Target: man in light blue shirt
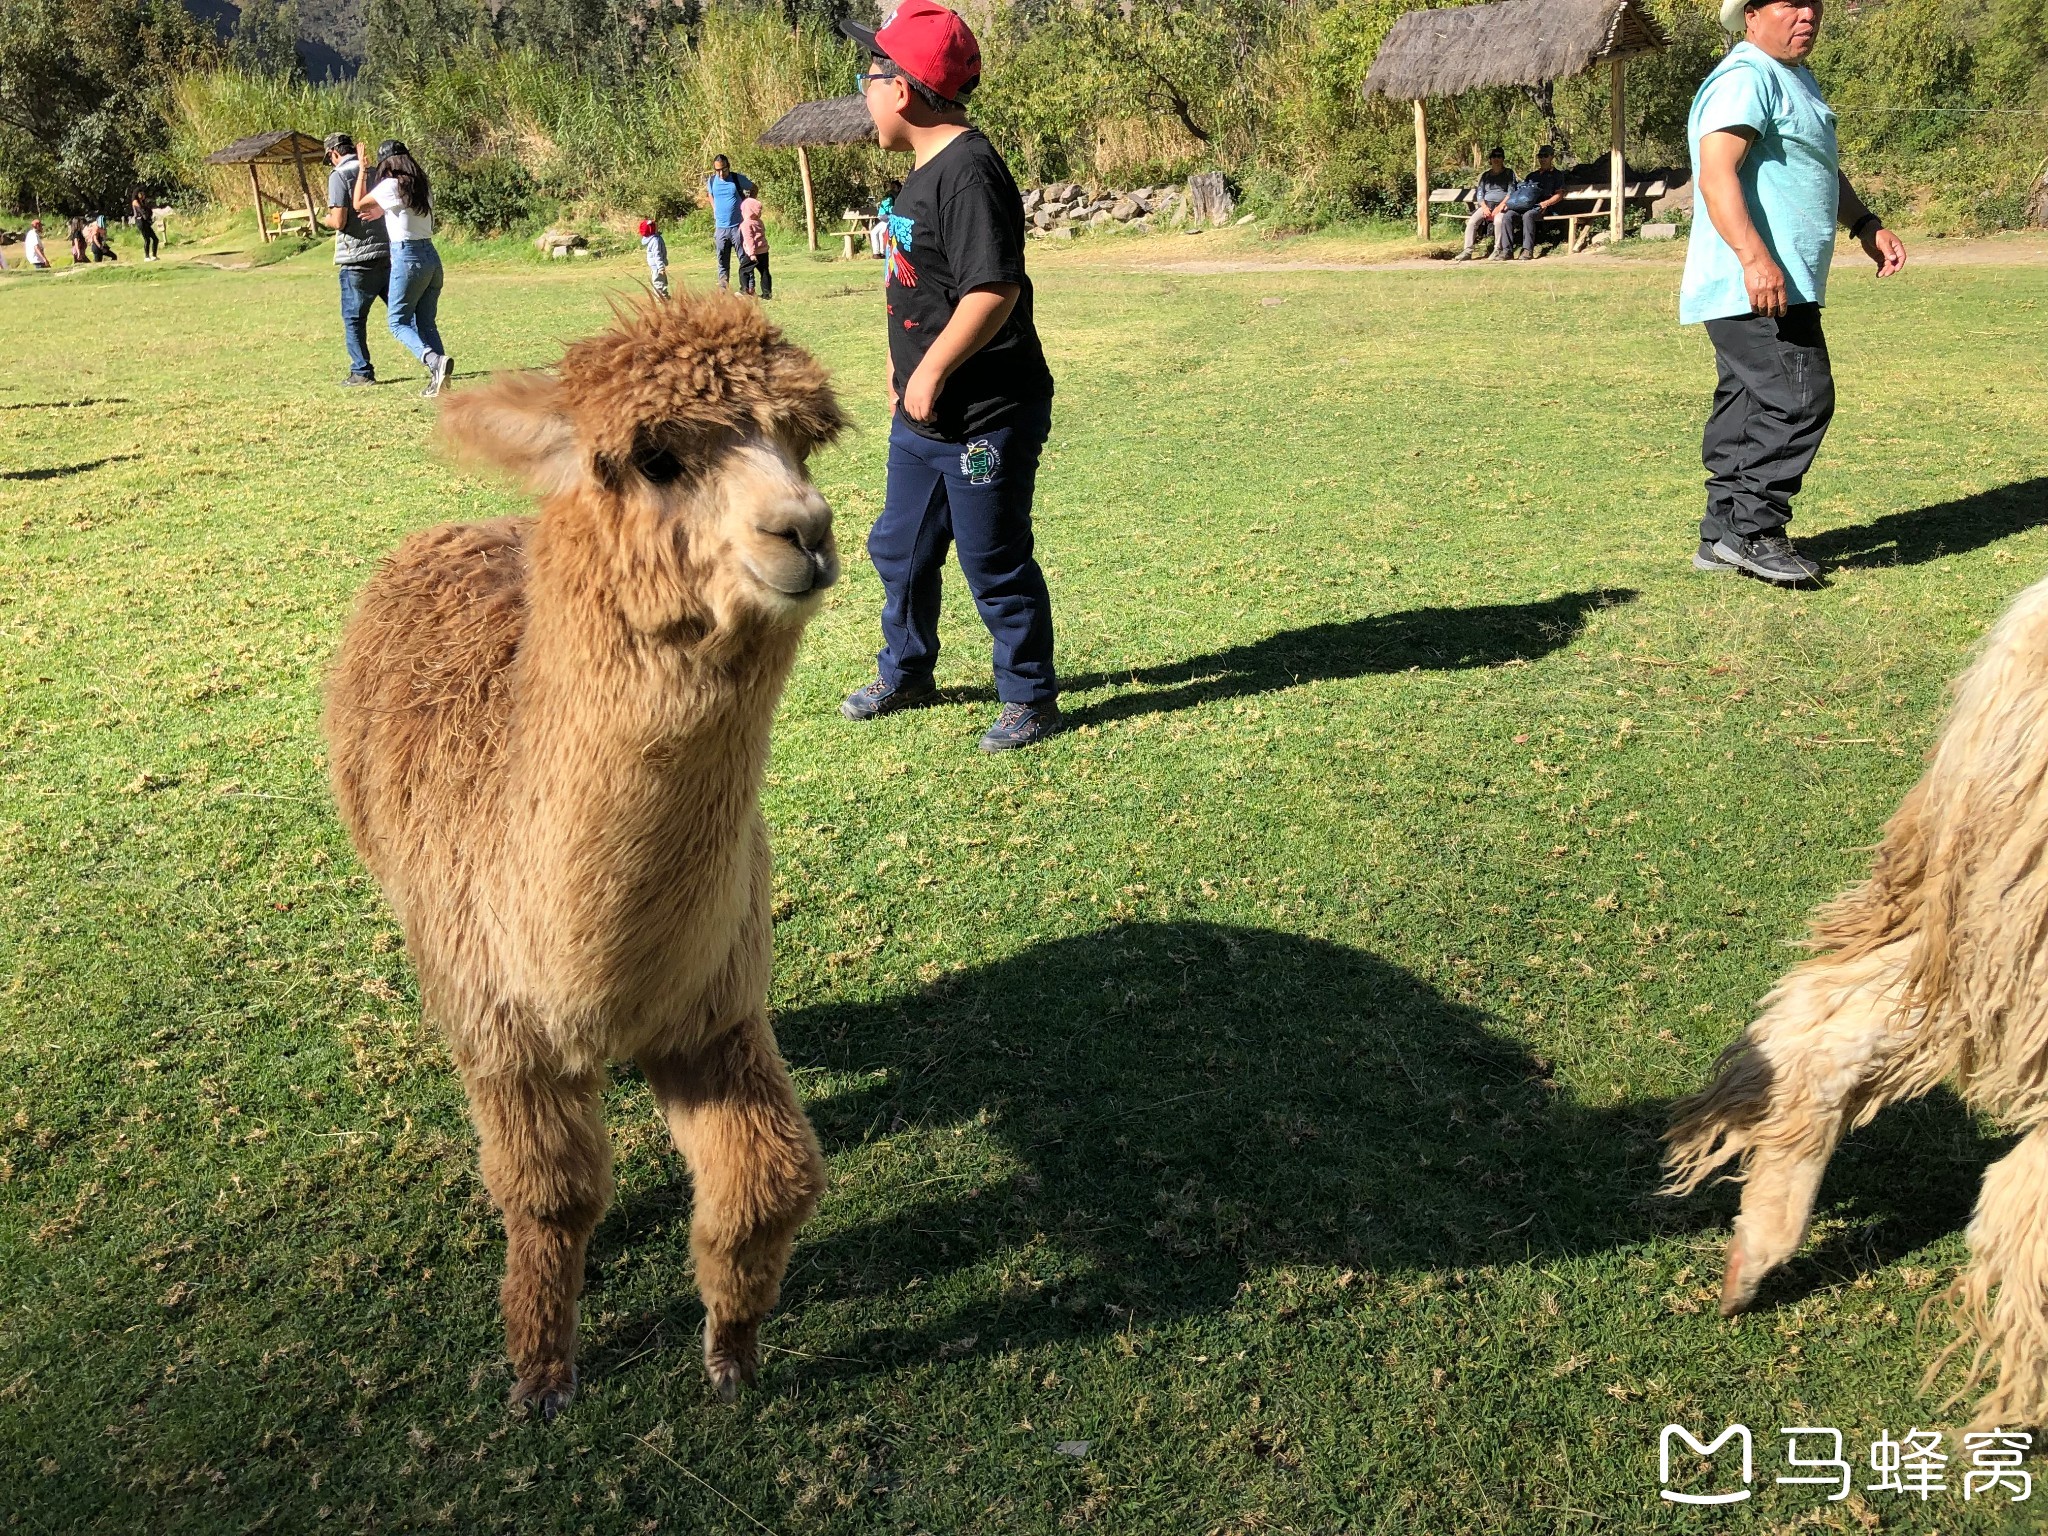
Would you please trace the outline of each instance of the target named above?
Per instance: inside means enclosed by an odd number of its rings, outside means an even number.
[[[1741,39],[1700,85],[1688,123],[1697,200],[1680,298],[1680,323],[1704,323],[1715,348],[1719,378],[1702,446],[1708,500],[1693,567],[1705,571],[1738,571],[1788,586],[1818,577],[1820,567],[1796,553],[1785,533],[1795,495],[1828,427],[1836,398],[1821,317],[1838,219],[1847,223],[1884,278],[1905,264],[1904,246],[1862,202],[1839,169],[1834,118],[1804,62],[1814,48],[1822,15],[1821,0],[1722,0],[1723,27]]]
[[[722,291],[728,290],[733,252],[739,247],[740,205],[744,198],[756,194],[757,189],[750,179],[731,170],[728,158],[721,153],[713,158],[711,174],[706,183],[706,191],[714,216],[714,243],[718,267],[718,288]]]

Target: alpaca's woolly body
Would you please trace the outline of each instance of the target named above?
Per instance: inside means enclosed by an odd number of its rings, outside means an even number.
[[[2048,1081],[2048,581],[2013,602],[1958,685],[1953,706],[1921,777],[1887,824],[1871,877],[1816,913],[1809,944],[1818,953],[1793,969],[1767,997],[1758,1020],[1725,1052],[1708,1089],[1678,1105],[1669,1139],[1672,1192],[1688,1192],[1730,1159],[1740,1159],[1745,1188],[1724,1288],[1724,1308],[1738,1310],[1803,1237],[1821,1174],[1843,1130],[1867,1122],[1884,1106],[1949,1081],[1969,1103],[2030,1135],[1987,1175],[1968,1234],[1973,1260],[1957,1286],[1958,1316],[1976,1358],[1967,1385],[1995,1367],[1998,1384],[1979,1407],[1979,1423],[2048,1424]]]
[[[829,511],[801,475],[801,459],[843,424],[822,371],[741,299],[712,298],[645,307],[567,353],[557,376],[513,375],[445,402],[442,431],[457,452],[512,470],[541,496],[540,516],[436,528],[407,539],[364,590],[330,679],[326,724],[335,794],[357,848],[401,919],[427,1013],[446,1033],[482,1137],[484,1175],[508,1222],[505,1318],[520,1389],[553,1411],[573,1388],[574,1309],[584,1243],[610,1196],[609,1151],[596,1106],[608,1060],[640,1060],[696,1180],[699,1286],[713,1319],[706,1350],[721,1388],[752,1372],[752,1329],[773,1302],[789,1240],[816,1197],[821,1168],[765,1020],[771,951],[769,848],[759,803],[771,720],[816,589],[836,575]]]

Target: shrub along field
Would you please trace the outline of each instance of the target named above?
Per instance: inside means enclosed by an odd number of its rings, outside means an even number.
[[[1945,685],[1994,614],[2048,562],[2042,264],[1926,263],[1879,287],[1845,254],[1828,316],[1843,405],[1796,524],[1834,580],[1796,594],[1689,571],[1711,351],[1675,324],[1672,252],[1476,269],[1176,271],[1173,259],[1370,261],[1361,243],[1285,249],[1224,235],[1034,251],[1042,327],[1061,389],[1038,505],[1073,731],[1040,749],[987,761],[972,746],[992,710],[985,640],[955,576],[937,709],[855,728],[834,707],[871,670],[879,587],[859,553],[883,483],[882,323],[875,266],[784,260],[776,316],[835,368],[859,428],[814,465],[849,561],[788,687],[766,797],[777,859],[776,1024],[828,1153],[833,1188],[799,1242],[760,1389],[728,1409],[702,1384],[682,1169],[630,1070],[610,1093],[619,1196],[591,1251],[581,1397],[555,1426],[509,1417],[495,1293],[502,1253],[454,1075],[422,1019],[399,935],[334,818],[316,725],[321,677],[355,590],[409,529],[517,509],[511,492],[435,459],[414,372],[380,331],[381,388],[343,393],[332,271],[318,254],[240,273],[177,264],[0,281],[10,354],[0,404],[0,1520],[17,1530],[1531,1531],[1657,1527],[1658,1427],[1753,1428],[1759,1488],[1730,1528],[1998,1529],[1985,1501],[1862,1492],[1867,1441],[1961,1418],[1918,1390],[1978,1174],[2005,1142],[1944,1094],[1885,1115],[1836,1159],[1813,1242],[1740,1321],[1712,1306],[1731,1198],[1657,1199],[1658,1128],[1785,965],[1807,909],[1854,878],[1938,724]],[[549,361],[638,279],[635,259],[557,265],[457,252],[442,315],[462,376]],[[1840,1427],[1860,1472],[1851,1502],[1778,1485],[1785,1423]]]

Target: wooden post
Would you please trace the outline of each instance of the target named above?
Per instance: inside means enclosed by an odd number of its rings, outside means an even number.
[[[807,152],[804,146],[798,144],[797,151],[805,207],[808,247],[812,252],[819,249],[813,187]]]
[[[260,238],[267,244],[270,238],[263,210],[263,195],[256,165],[253,161],[248,164],[256,215]]]
[[[1610,60],[1611,193],[1611,225],[1610,244],[1619,244],[1623,238],[1624,228],[1625,144],[1624,95],[1624,60]]]
[[[1417,221],[1418,237],[1426,242],[1430,236],[1429,184],[1425,101],[1419,97],[1414,103],[1415,170],[1417,194]]]
[[[293,145],[293,163],[309,219],[308,236],[320,227],[319,221],[308,184],[301,152],[295,139]]]

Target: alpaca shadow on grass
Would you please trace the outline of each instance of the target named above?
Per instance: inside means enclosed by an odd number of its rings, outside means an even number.
[[[1853,569],[1926,563],[1944,556],[1969,552],[2048,522],[2048,477],[2039,477],[1956,500],[1884,516],[1868,524],[1831,530],[1798,540],[1800,551],[1828,566]]]
[[[1048,943],[894,1000],[821,1004],[782,1017],[777,1032],[793,1065],[851,1075],[866,1085],[808,1105],[829,1155],[885,1138],[993,1137],[998,1171],[837,1195],[798,1243],[785,1291],[785,1312],[877,1293],[901,1298],[903,1321],[830,1347],[837,1360],[781,1363],[841,1375],[888,1362],[1004,1350],[1176,1316],[1225,1312],[1246,1277],[1288,1263],[1379,1272],[1459,1268],[1609,1251],[1664,1233],[1723,1227],[1734,1209],[1732,1192],[1677,1202],[1656,1197],[1666,1102],[1586,1105],[1551,1080],[1549,1067],[1487,1017],[1398,966],[1342,945],[1257,929],[1190,923],[1130,924]],[[1933,1099],[1886,1116],[1840,1152],[1823,1193],[1822,1246],[1765,1298],[1895,1259],[1962,1225],[1991,1152],[1955,1101]],[[623,1223],[599,1232],[600,1250],[653,1223],[676,1231],[689,1200],[681,1185],[628,1198]],[[892,1214],[835,1224],[831,1204],[851,1197]],[[641,1320],[680,1338],[696,1326],[680,1300],[674,1317]]]

